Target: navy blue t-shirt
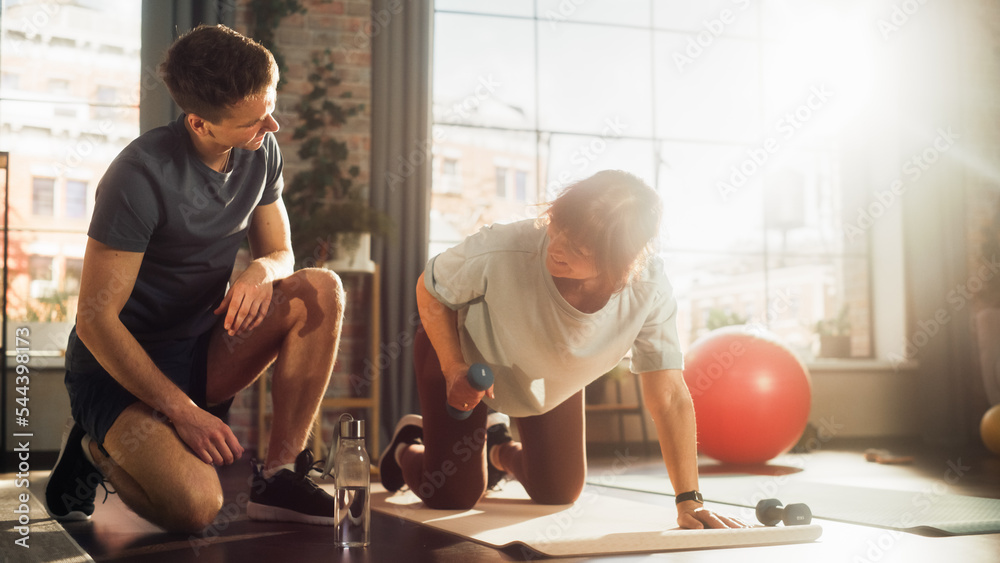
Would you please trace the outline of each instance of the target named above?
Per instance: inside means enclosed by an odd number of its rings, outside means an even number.
[[[184,114],[177,121],[145,133],[128,145],[113,161],[97,186],[95,207],[88,234],[91,238],[119,250],[145,253],[133,290],[119,317],[127,329],[147,349],[157,343],[195,337],[210,329],[218,318],[213,313],[225,294],[239,247],[246,236],[255,207],[277,202],[283,187],[281,155],[273,134],[267,133],[260,149],[252,151],[233,148],[227,173],[217,172],[200,161],[184,124]],[[99,365],[73,329],[68,342],[66,366],[70,371],[89,371]],[[99,295],[79,304],[78,319],[95,313],[110,296]],[[112,282],[104,291],[114,291],[118,284]]]

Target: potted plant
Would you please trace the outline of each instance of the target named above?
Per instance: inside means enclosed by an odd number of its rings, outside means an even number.
[[[392,229],[391,218],[368,205],[366,187],[356,182],[361,170],[355,165],[347,166],[349,150],[346,142],[334,137],[334,133],[365,106],[359,104],[345,109],[330,96],[330,91],[340,84],[340,79],[335,75],[331,49],[312,55],[313,66],[308,78],[311,90],[303,96],[296,109],[299,120],[292,138],[300,143],[297,155],[309,167],[296,173],[287,188],[285,199],[289,212],[297,263],[326,264],[333,269],[368,269],[369,237],[389,234]],[[338,99],[350,98],[350,92],[343,92]]]
[[[737,325],[743,325],[748,322],[749,317],[740,315],[736,313],[716,308],[709,309],[708,317],[706,321],[706,330],[712,331],[723,327]]]
[[[820,347],[819,358],[847,358],[851,356],[851,327],[846,304],[841,310],[837,317],[822,319],[816,323],[815,330],[820,339]]]

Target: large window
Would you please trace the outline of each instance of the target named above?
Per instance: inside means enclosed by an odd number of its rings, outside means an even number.
[[[140,82],[140,1],[130,0],[55,2],[48,0],[0,0],[3,12],[0,21],[0,149],[9,153],[10,233],[7,315],[12,323],[38,322],[38,331],[54,333],[50,339],[40,333],[36,341],[65,347],[65,337],[76,316],[81,268],[97,180],[120,150],[138,134],[138,109]],[[60,350],[32,349],[59,357]]]
[[[729,0],[702,2],[651,0],[563,2],[556,0],[502,2],[436,1],[433,88],[434,150],[431,254],[438,252],[487,223],[536,216],[539,206],[574,181],[611,167],[636,173],[659,192],[666,205],[660,249],[679,300],[678,326],[685,346],[710,329],[727,324],[758,323],[778,334],[808,359],[821,355],[872,356],[868,233],[844,233],[855,217],[864,186],[846,179],[865,164],[850,156],[846,127],[863,109],[874,79],[872,38],[875,18],[862,17],[863,2],[826,0],[804,2]],[[848,334],[846,352],[821,351],[819,333]]]

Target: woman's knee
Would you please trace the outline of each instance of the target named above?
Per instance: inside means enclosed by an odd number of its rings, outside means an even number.
[[[582,493],[583,485],[576,487],[568,487],[564,486],[559,489],[547,488],[534,491],[528,495],[535,503],[546,505],[562,505],[571,504],[577,501]]]
[[[556,472],[552,471],[539,474],[529,475],[523,484],[531,499],[536,503],[548,505],[556,505],[571,504],[578,500],[584,488],[586,479],[585,472]]]
[[[481,498],[486,488],[485,480],[478,482],[474,480],[464,480],[460,483],[436,483],[432,478],[428,478],[414,491],[429,508],[443,510],[467,510],[473,508]]]
[[[462,458],[452,456],[453,451],[444,452],[435,447],[435,443],[432,439],[425,447],[420,464],[410,464],[407,468],[407,482],[412,490],[430,509],[463,510],[471,508],[479,501],[486,489],[486,480],[485,461],[481,451],[479,456],[468,457],[464,462]],[[437,456],[428,450],[438,450]],[[433,432],[428,436],[425,432],[425,437],[434,437]],[[466,454],[476,453],[467,449]]]

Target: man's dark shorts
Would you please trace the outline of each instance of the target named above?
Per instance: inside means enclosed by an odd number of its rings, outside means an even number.
[[[68,370],[64,380],[69,393],[73,418],[99,445],[103,445],[107,433],[123,411],[139,399],[123,388],[105,369],[81,373]],[[208,348],[213,330],[209,330],[201,336],[185,340],[153,343],[144,346],[152,361],[199,406],[206,409],[206,393]],[[210,409],[213,414],[223,417],[231,402],[227,402]]]

